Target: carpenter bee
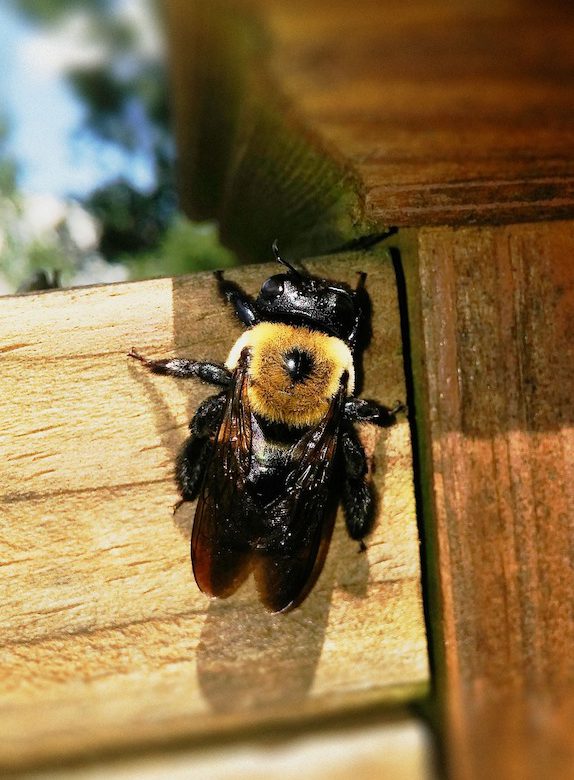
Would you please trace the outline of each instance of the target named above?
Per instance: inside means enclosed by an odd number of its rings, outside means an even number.
[[[175,472],[182,503],[198,499],[191,538],[191,558],[196,583],[205,594],[226,598],[253,572],[261,601],[270,612],[283,612],[298,606],[307,596],[322,570],[333,528],[337,507],[342,501],[348,533],[364,547],[362,538],[370,532],[374,518],[374,500],[367,479],[367,461],[354,424],[392,425],[401,404],[392,409],[355,397],[354,355],[362,319],[361,293],[365,274],[356,289],[316,277],[299,270],[280,257],[276,243],[272,246],[275,257],[288,271],[268,278],[255,299],[217,272],[218,290],[247,328],[232,347],[225,364],[175,358],[148,360],[133,349],[129,354],[155,373],[181,378],[196,378],[221,389],[200,404],[189,426],[191,433],[178,457]]]

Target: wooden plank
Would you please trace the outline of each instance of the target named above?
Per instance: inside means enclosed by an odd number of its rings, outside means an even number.
[[[379,496],[380,517],[366,556],[360,556],[339,522],[323,574],[305,605],[286,616],[269,616],[248,587],[226,602],[211,602],[196,590],[189,563],[190,506],[172,518],[171,508],[177,497],[172,480],[172,466],[194,407],[210,392],[206,387],[148,375],[125,357],[132,345],[151,356],[177,354],[222,360],[241,329],[231,312],[223,309],[210,274],[7,298],[0,302],[2,369],[0,376],[2,450],[0,540],[3,577],[0,702],[0,766],[8,768],[82,754],[221,733],[264,723],[292,720],[374,704],[408,700],[425,690],[428,675],[425,634],[421,604],[418,544],[414,505],[409,429],[406,419],[388,430],[366,432],[366,445],[377,466],[374,477]],[[374,337],[365,360],[365,395],[389,403],[405,395],[394,269],[386,257],[362,253],[315,261],[311,268],[354,282],[357,270],[367,270],[374,309]],[[261,266],[228,273],[253,292],[277,266]]]
[[[574,107],[572,38],[574,23],[569,2],[558,2],[544,8],[516,0],[444,2],[421,0],[406,4],[397,0],[349,2],[317,0],[311,4],[299,2],[262,2],[262,12],[275,42],[270,64],[272,76],[305,118],[305,125],[346,158],[359,179],[367,220],[401,226],[506,222],[572,215],[574,206]]]
[[[388,225],[404,226],[484,224],[572,217],[574,209],[574,53],[574,18],[569,0],[543,6],[516,0],[442,2],[419,0],[406,4],[397,0],[313,0],[231,0],[227,2],[166,0],[172,51],[174,96],[185,185],[183,196],[189,208],[220,220],[225,238],[249,256],[258,258],[277,234],[292,251],[329,250],[352,237],[378,232]]]
[[[432,617],[438,692],[442,697],[447,755],[451,778],[566,778],[574,765],[574,492],[573,426],[574,330],[574,222],[459,230],[449,228],[420,230],[404,240],[403,255],[407,264],[413,328],[420,338],[413,338],[413,362],[419,395],[417,402],[428,549],[427,566],[438,582]]]
[[[70,768],[67,773],[62,767],[26,774],[27,780],[62,780],[68,776],[76,780],[98,780],[111,777],[115,780],[161,780],[168,777],[172,780],[187,780],[190,776],[205,780],[266,780],[272,776],[275,780],[289,780],[303,776],[307,780],[347,780],[359,770],[364,778],[390,777],[394,780],[431,780],[433,775],[429,738],[422,722],[404,717],[381,721],[370,716],[325,728],[291,734],[280,731],[254,741],[187,748],[132,757],[128,756]]]

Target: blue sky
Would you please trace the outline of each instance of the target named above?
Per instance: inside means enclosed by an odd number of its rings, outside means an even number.
[[[0,109],[7,118],[11,129],[9,149],[19,164],[19,185],[24,192],[51,193],[60,196],[87,193],[100,184],[122,175],[132,181],[135,186],[144,189],[151,185],[151,174],[144,155],[140,157],[129,157],[109,144],[95,143],[87,134],[79,132],[82,124],[82,109],[57,72],[42,55],[44,49],[37,30],[29,26],[5,4],[0,7]],[[70,49],[78,48],[78,41],[69,40]],[[65,50],[68,42],[59,40],[58,47]],[[58,49],[53,44],[45,49],[48,54]]]

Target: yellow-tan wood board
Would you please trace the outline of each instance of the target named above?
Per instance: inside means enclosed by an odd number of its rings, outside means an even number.
[[[188,505],[172,516],[177,495],[172,479],[173,462],[195,407],[211,391],[198,383],[151,376],[125,355],[134,346],[150,357],[177,355],[223,360],[242,327],[219,299],[212,275],[52,292],[4,299],[0,302],[2,425],[2,510],[0,521],[2,584],[0,715],[0,766],[17,767],[54,759],[197,736],[381,702],[404,701],[425,692],[428,676],[408,421],[404,418],[391,429],[363,431],[380,501],[379,519],[367,553],[361,556],[338,522],[325,569],[308,601],[289,615],[272,616],[263,611],[249,586],[227,601],[211,602],[195,588],[189,561],[189,532],[193,511]],[[354,283],[358,270],[366,270],[373,303],[373,340],[365,358],[365,395],[388,404],[405,397],[399,320],[393,267],[385,256],[358,254],[316,261],[311,268]],[[276,267],[259,266],[228,274],[253,292]]]

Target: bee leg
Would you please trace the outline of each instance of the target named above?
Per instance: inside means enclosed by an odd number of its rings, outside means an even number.
[[[235,283],[225,279],[222,271],[215,271],[215,275],[218,285],[218,290],[222,298],[233,306],[236,314],[241,322],[249,328],[258,322],[258,316],[255,302],[252,297],[242,290],[240,286]]]
[[[190,424],[191,435],[184,444],[177,458],[175,473],[176,480],[183,502],[194,500],[198,495],[212,448],[212,438],[216,435],[221,419],[225,403],[225,392],[209,397],[200,404]],[[182,502],[178,502],[177,508]]]
[[[198,407],[189,425],[192,436],[198,438],[206,438],[216,435],[224,409],[227,394],[223,392],[216,395],[210,396],[203,401]]]
[[[342,435],[342,444],[344,468],[344,477],[342,489],[342,502],[348,533],[351,538],[361,542],[361,549],[365,549],[362,539],[372,530],[375,515],[375,506],[373,494],[370,487],[365,478],[367,471],[367,465],[364,449],[351,423],[344,427]]]
[[[231,382],[232,373],[224,365],[205,361],[197,361],[181,358],[171,358],[159,360],[149,360],[133,349],[128,354],[127,356],[138,360],[153,373],[180,378],[196,378],[206,383],[227,388]]]
[[[397,413],[407,411],[406,406],[401,402],[397,402],[394,408],[391,409],[375,402],[354,397],[351,397],[346,400],[344,410],[344,416],[348,421],[362,423],[369,423],[377,425],[381,427],[387,427],[395,423]]]
[[[184,444],[176,460],[175,475],[176,481],[182,500],[177,503],[175,509],[179,508],[183,502],[195,500],[198,496],[211,450],[211,441],[207,438],[197,438],[191,435]]]

